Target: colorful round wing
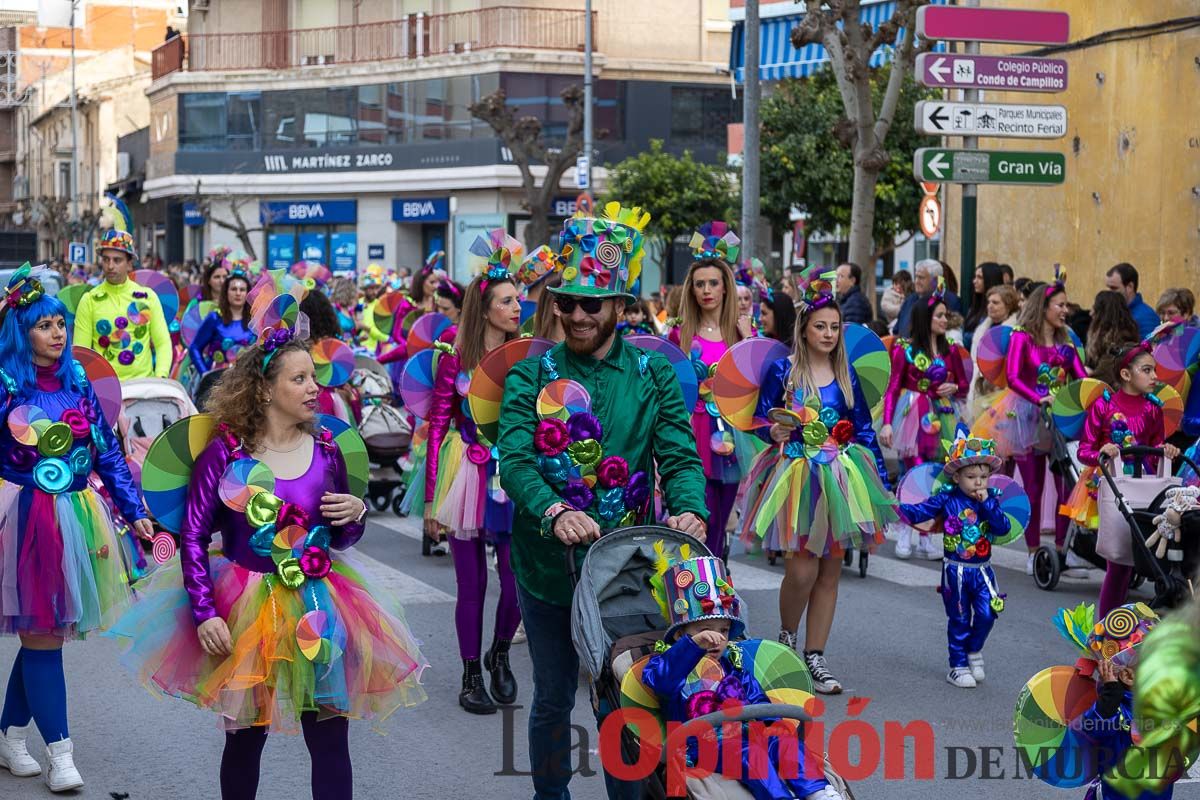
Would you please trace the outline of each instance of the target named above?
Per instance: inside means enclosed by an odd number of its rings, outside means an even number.
[[[960,344],[953,344],[952,348],[955,357],[958,358],[962,366],[962,370],[963,374],[966,378],[968,384],[970,384],[974,376],[974,363],[971,357],[969,350]]]
[[[780,689],[791,689],[803,691],[811,695],[813,691],[812,677],[802,659],[793,649],[771,640],[755,639],[737,643],[737,647],[741,650],[743,659],[743,668],[750,672],[767,693]]]
[[[272,471],[262,462],[252,458],[240,458],[229,463],[218,483],[218,494],[227,506],[237,512],[244,513],[251,497],[261,492],[274,493],[275,481]]]
[[[1014,716],[1014,742],[1023,751],[1038,778],[1057,788],[1077,788],[1090,782],[1095,776],[1097,768],[1094,751],[1079,734],[1069,727],[1069,723],[1085,712],[1096,700],[1095,681],[1080,675],[1074,667],[1054,666],[1037,673],[1023,687],[1017,701]]]
[[[857,376],[868,406],[873,408],[879,403],[883,396],[890,378],[891,363],[887,347],[874,332],[862,325],[848,325],[843,327],[847,357]]]
[[[184,312],[180,327],[180,337],[184,344],[190,346],[194,340],[205,318],[213,311],[217,309],[217,305],[210,301],[192,301]]]
[[[433,349],[426,349],[407,359],[404,365],[399,383],[399,392],[405,408],[419,419],[428,419],[433,392],[437,351]]]
[[[996,387],[1003,388],[1007,387],[1006,370],[1006,356],[1009,346],[1012,333],[1012,328],[1008,326],[992,326],[980,338],[976,356],[976,364],[980,372],[987,381]]]
[[[1084,344],[1078,335],[1072,328],[1068,327],[1067,332],[1070,339],[1078,354],[1080,362],[1082,363],[1086,361],[1086,353]]]
[[[1154,394],[1162,404],[1165,437],[1169,438],[1178,430],[1184,413],[1184,403],[1183,398],[1173,386],[1163,384]]]
[[[585,387],[575,381],[564,379],[549,382],[539,393],[536,400],[536,408],[539,419],[554,417],[565,421],[574,413],[591,411],[591,398]]]
[[[453,325],[450,319],[441,313],[429,313],[417,319],[407,337],[407,356],[411,357],[421,351],[432,347]]]
[[[940,490],[946,484],[941,465],[933,462],[927,462],[914,467],[907,471],[897,487],[896,496],[898,501],[903,504],[914,505],[924,502]]]
[[[420,308],[412,308],[400,321],[400,329],[396,338],[399,340],[406,340],[415,325],[425,314],[424,310]]]
[[[398,324],[397,313],[408,300],[402,292],[391,292],[378,299],[373,310],[373,321],[381,333],[391,336]]]
[[[208,414],[198,414],[180,420],[163,431],[151,445],[143,462],[142,485],[146,505],[162,527],[174,533],[179,533],[184,516],[189,482],[196,460],[212,438],[216,421]]]
[[[685,407],[689,411],[695,407],[699,394],[699,386],[695,371],[688,356],[677,346],[665,339],[656,336],[642,334],[626,337],[625,342],[644,350],[661,353],[666,356],[680,381]]]
[[[56,295],[56,296],[65,306],[69,314],[74,315],[81,299],[93,287],[87,284],[75,284],[61,288]]]
[[[772,364],[788,356],[789,349],[779,341],[765,337],[756,337],[741,341],[729,349],[718,361],[712,383],[713,399],[723,418],[733,427],[743,431],[750,431],[766,425],[770,422],[755,415],[759,399],[759,391]]]
[[[357,497],[363,497],[367,491],[370,469],[366,445],[357,430],[351,425],[331,415],[321,414],[318,418],[318,424],[333,433],[333,442],[339,447],[345,463],[348,483],[348,493]]]
[[[1022,536],[1031,516],[1031,506],[1027,494],[1015,480],[1004,475],[993,475],[989,481],[989,488],[998,490],[998,501],[1002,510],[1008,519],[1010,528],[1006,535],[994,539],[993,544],[1000,547]]]
[[[1160,328],[1155,334],[1159,341],[1154,347],[1153,354],[1156,364],[1156,372],[1158,379],[1173,386],[1180,395],[1186,396],[1189,389],[1193,371],[1200,357],[1200,329],[1180,324],[1167,328]]]
[[[652,656],[646,656],[634,663],[622,679],[620,689],[620,704],[623,709],[644,711],[658,722],[660,741],[665,742],[666,730],[660,704],[656,695],[643,681],[643,671]],[[629,725],[634,735],[641,735],[636,724]]]
[[[260,333],[267,328],[271,328],[283,326],[291,329],[295,328],[299,315],[299,301],[292,294],[282,294],[277,296],[269,303],[253,326],[256,331]]]
[[[1087,415],[1088,409],[1108,391],[1109,387],[1102,381],[1090,378],[1071,381],[1056,394],[1050,410],[1054,423],[1062,434],[1069,439],[1077,438],[1082,431]]]
[[[333,338],[326,338],[317,342],[312,348],[311,353],[315,368],[316,379],[319,384],[326,387],[336,387],[345,384],[349,379],[354,369],[355,361],[353,350],[345,343]]]
[[[153,291],[159,300],[165,320],[169,321],[176,319],[180,308],[180,299],[178,291],[173,281],[163,273],[149,269],[139,269],[132,272],[132,277],[135,282]]]
[[[467,396],[471,414],[481,439],[488,444],[494,444],[497,438],[501,399],[503,395],[504,383],[510,369],[521,360],[542,355],[555,345],[551,341],[534,337],[511,340],[489,352],[482,360],[472,375]]]
[[[73,358],[81,365],[96,396],[106,421],[110,427],[116,425],[122,409],[122,391],[120,381],[110,363],[98,353],[86,347],[75,345],[72,351]]]

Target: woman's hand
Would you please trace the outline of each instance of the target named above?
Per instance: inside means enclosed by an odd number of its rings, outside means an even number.
[[[197,630],[199,641],[205,653],[213,657],[229,656],[232,651],[232,639],[226,622],[220,617],[213,617],[201,623]]]
[[[1109,457],[1110,458],[1116,458],[1120,456],[1120,449],[1115,443],[1107,443],[1100,447],[1100,453]]]
[[[153,525],[148,518],[143,518],[135,521],[132,526],[137,536],[142,539],[148,541],[152,540],[155,534]]]
[[[1179,457],[1181,452],[1177,446],[1168,443],[1163,446],[1165,457],[1169,460],[1173,460]]]
[[[882,446],[890,448],[893,446],[893,428],[891,424],[886,424],[880,429],[879,436],[879,440]]]
[[[1051,395],[1047,395],[1039,398],[1038,405],[1042,407],[1048,406],[1053,403],[1054,397]]]
[[[738,317],[736,325],[738,333],[742,339],[749,338],[753,333],[753,323],[751,317],[748,315],[742,315]]]
[[[936,391],[937,396],[945,398],[949,397],[957,393],[958,389],[958,384],[951,382],[944,382],[939,385]]]
[[[357,521],[363,514],[366,508],[364,501],[360,498],[349,494],[331,493],[326,493],[322,496],[320,510],[322,514],[332,525],[341,526]]]
[[[428,504],[424,510],[423,527],[423,532],[425,536],[434,542],[439,542],[441,538],[442,526],[433,516],[433,510]]]
[[[772,440],[776,443],[782,444],[790,440],[794,428],[790,426],[786,426],[778,423],[774,423],[770,426],[769,433]]]

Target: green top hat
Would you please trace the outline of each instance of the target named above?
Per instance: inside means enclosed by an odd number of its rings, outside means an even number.
[[[561,236],[561,285],[550,289],[553,293],[598,298],[623,297],[631,304],[637,299],[630,289],[640,277],[644,238],[642,231],[651,218],[639,208],[622,208],[619,202],[609,202],[604,208],[602,216],[594,217],[578,214],[565,222]]]

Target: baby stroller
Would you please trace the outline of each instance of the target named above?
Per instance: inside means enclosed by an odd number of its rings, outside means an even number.
[[[1072,553],[1097,570],[1106,570],[1106,560],[1097,553],[1097,532],[1071,521],[1064,544],[1064,552]],[[1079,480],[1080,472],[1066,439],[1058,427],[1047,422],[1051,436],[1050,471],[1063,475],[1068,486],[1074,486]],[[1054,547],[1042,545],[1035,551],[1033,571],[1036,586],[1050,592],[1056,588],[1062,576],[1062,569]],[[1143,579],[1135,576],[1130,587],[1135,589],[1142,584]]]
[[[684,544],[690,545],[692,557],[712,555],[703,543],[682,532],[658,526],[637,526],[607,533],[590,546],[580,567],[575,548],[567,548],[566,567],[575,591],[572,609],[572,640],[592,686],[594,702],[611,710],[621,707],[620,682],[637,661],[655,651],[655,645],[664,635],[664,621],[650,591],[649,579],[654,573],[654,543],[664,541],[668,552],[676,552]],[[696,718],[712,725],[768,718],[794,720],[801,724],[811,721],[804,709],[796,705],[766,704],[747,707],[736,713],[722,711]],[[702,780],[688,778],[689,797],[699,800],[706,798],[750,799],[752,795],[739,784],[716,775]],[[666,747],[657,771],[644,782],[644,796],[656,800],[667,797],[665,771]],[[621,750],[626,763],[636,763],[640,745],[636,735],[626,726],[621,733]],[[826,766],[826,779],[847,798],[853,798],[848,786]]]
[[[122,382],[123,410],[118,422],[118,429],[128,461],[136,479],[140,485],[141,466],[151,444],[162,431],[179,420],[198,413],[196,408],[184,387],[176,381],[162,378],[140,378]]]
[[[359,355],[356,359],[356,367],[350,382],[361,398],[362,408],[358,430],[366,446],[371,468],[368,490],[369,503],[378,511],[384,511],[390,506],[397,515],[402,515],[403,490],[405,485],[400,459],[408,453],[412,437],[412,427],[407,414],[392,404],[392,381],[383,366],[369,356]]]

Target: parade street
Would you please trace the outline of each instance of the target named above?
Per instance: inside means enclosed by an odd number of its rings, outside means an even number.
[[[988,643],[987,680],[977,690],[956,690],[946,684],[945,615],[937,593],[938,565],[934,562],[896,560],[890,541],[870,560],[867,579],[859,578],[857,566],[843,570],[838,612],[827,654],[845,684],[846,694],[827,699],[824,738],[829,742],[852,704],[880,738],[880,764],[871,777],[852,783],[859,800],[984,797],[994,800],[1058,796],[1040,782],[1025,778],[1012,743],[1013,706],[1023,683],[1043,666],[1074,663],[1075,656],[1049,622],[1055,609],[1095,600],[1100,574],[1081,580],[1064,579],[1055,592],[1040,591],[1023,572],[1025,558],[1018,542],[992,556],[1007,605]],[[533,796],[528,776],[496,773],[528,771],[524,708],[510,715],[472,716],[458,708],[459,664],[453,632],[454,571],[448,558],[421,558],[417,521],[372,513],[372,524],[357,550],[370,559],[370,582],[399,594],[431,666],[423,678],[429,699],[420,706],[398,712],[385,736],[376,735],[365,722],[351,725],[356,798],[459,798],[469,786],[473,795],[516,800]],[[153,700],[120,665],[117,645],[109,639],[98,638],[65,648],[72,731],[89,746],[78,751],[78,764],[88,783],[79,797],[165,800],[215,797],[223,738],[212,715],[180,702]],[[734,555],[731,573],[749,608],[750,635],[772,638],[777,631],[777,594],[783,563],[771,568],[761,556]],[[259,796],[265,800],[291,800],[308,796],[309,764],[302,737],[277,735],[268,741]],[[933,780],[914,780],[912,745],[904,755],[904,781],[884,780],[889,722],[904,724],[927,721],[935,736]],[[580,688],[574,720],[589,735],[587,763],[578,758],[576,767],[596,773],[572,779],[572,798],[599,800],[605,797],[586,689]],[[0,799],[17,800],[49,796],[40,779],[19,780],[0,771]],[[528,702],[530,665],[525,646],[516,645],[512,663],[520,685],[518,704]],[[13,638],[0,640],[0,659],[11,660],[18,645]],[[1176,798],[1200,797],[1195,784],[1178,783]],[[43,744],[31,739],[33,756],[43,758]],[[489,610],[497,592],[493,572]]]

